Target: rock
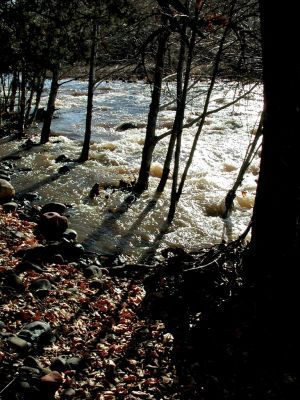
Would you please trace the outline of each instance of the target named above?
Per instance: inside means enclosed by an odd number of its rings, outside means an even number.
[[[18,352],[22,352],[27,351],[31,348],[31,343],[22,338],[19,337],[15,335],[8,338],[8,343],[14,347]]]
[[[69,399],[74,398],[76,394],[76,391],[72,388],[68,388],[66,389],[62,392],[61,397],[63,399],[67,399],[65,400]]]
[[[21,147],[26,149],[28,150],[32,148],[32,147],[36,145],[33,141],[33,140],[29,138],[30,139],[28,139],[23,143]]]
[[[65,204],[56,202],[50,202],[52,203],[48,203],[43,206],[40,211],[40,214],[42,214],[50,212],[55,212],[61,215],[65,212],[67,208]]]
[[[80,357],[70,357],[68,358],[64,356],[61,356],[54,359],[51,364],[51,370],[56,370],[62,372],[69,370],[74,370],[78,372],[82,370],[86,367],[86,364],[84,360]]]
[[[63,155],[59,155],[55,160],[56,163],[63,162],[67,162],[71,161],[66,155],[62,154]]]
[[[103,282],[99,279],[94,279],[89,282],[89,287],[92,289],[98,289],[99,292],[101,288],[102,290],[103,288]]]
[[[30,202],[35,201],[40,199],[41,197],[38,193],[34,192],[27,192],[29,193],[25,193],[17,194],[16,197],[21,201],[28,201]]]
[[[100,192],[100,185],[99,183],[95,183],[89,193],[89,198],[93,199],[98,196],[99,196]]]
[[[32,281],[29,287],[29,290],[33,292],[37,297],[43,298],[48,295],[49,292],[52,288],[52,286],[49,280],[47,279],[37,279],[33,281]]]
[[[8,271],[7,275],[4,280],[4,285],[14,288],[18,293],[23,293],[25,289],[25,287],[23,283],[21,278],[16,274],[12,271]]]
[[[41,388],[45,390],[48,392],[52,393],[56,392],[61,385],[63,381],[63,378],[61,374],[57,371],[51,371],[51,372],[41,377],[41,381],[43,388]]]
[[[36,396],[40,393],[39,392],[40,379],[42,375],[41,371],[37,368],[26,366],[21,366],[18,370],[19,375],[17,381],[17,387],[18,391],[22,393],[25,397],[21,396],[21,398],[28,399],[35,399],[40,398]]]
[[[40,362],[32,356],[30,355],[24,359],[23,364],[24,366],[36,369],[40,371],[45,374],[49,373],[50,371],[50,369],[48,368],[44,368]]]
[[[66,371],[68,368],[67,364],[66,357],[62,356],[60,356],[52,360],[50,368],[52,369],[50,370],[56,370],[62,372]]]
[[[18,204],[14,202],[7,202],[2,205],[4,212],[8,213],[11,212],[15,212],[17,210],[18,206]]]
[[[42,321],[34,321],[24,326],[22,330],[19,332],[17,336],[22,339],[32,344],[35,344],[39,346],[50,342],[52,338],[52,333],[50,325],[46,322]]]
[[[54,264],[66,264],[66,262],[61,254],[56,254],[54,255],[52,260]]]
[[[75,230],[71,229],[67,228],[69,229],[66,229],[63,233],[63,237],[69,240],[73,241],[77,240],[77,232]]]
[[[62,250],[61,254],[63,254],[65,259],[71,262],[74,261],[76,261],[82,257],[83,257],[84,253],[84,249],[82,245],[80,244],[75,244],[71,243],[67,245],[64,245]]]
[[[43,268],[36,264],[27,260],[24,260],[16,266],[17,273],[18,272],[22,272],[26,271],[31,270],[38,272],[43,272]],[[30,256],[29,255],[29,259],[35,259],[34,257]],[[32,252],[30,252],[28,251],[27,256]],[[32,249],[27,249],[29,250],[33,250],[34,248]],[[34,252],[32,253],[36,254],[38,253]],[[44,249],[44,246],[40,246],[43,247]],[[19,253],[15,254],[18,255],[18,254]],[[39,245],[38,247],[40,247]],[[26,258],[26,255],[25,256]]]
[[[0,179],[0,204],[2,204],[11,201],[11,200],[15,195],[15,190],[13,186],[6,180],[4,179]]]
[[[35,120],[40,122],[44,121],[44,119],[46,115],[46,110],[43,108],[38,108],[38,109],[35,116]]]
[[[87,278],[93,277],[94,278],[100,278],[102,277],[102,273],[101,269],[98,266],[92,265],[90,266],[84,270],[84,276]]]
[[[47,239],[54,239],[61,238],[63,233],[68,227],[68,221],[66,217],[61,215],[56,212],[47,212],[43,214],[42,214],[38,223],[37,230]]]
[[[131,129],[133,129],[137,128],[137,124],[134,122],[127,122],[123,123],[116,128],[116,131],[123,131]]]
[[[57,263],[61,263],[62,260],[64,264],[67,260],[69,262],[76,261],[84,255],[84,250],[82,245],[80,244],[76,244],[72,242],[66,241],[67,242],[63,242],[55,244],[51,244],[46,247],[46,254],[45,261],[51,262],[60,261]],[[58,256],[60,259],[58,260]]]
[[[69,167],[66,165],[63,166],[58,169],[58,173],[61,174],[65,174],[69,172],[70,172],[70,167]]]
[[[11,179],[9,175],[5,174],[0,172],[0,179],[2,179],[8,181],[8,182],[12,180]]]
[[[67,358],[66,363],[68,367],[70,370],[74,370],[78,372],[79,371],[83,370],[86,366],[86,364],[84,360],[80,357],[69,357],[71,358]]]

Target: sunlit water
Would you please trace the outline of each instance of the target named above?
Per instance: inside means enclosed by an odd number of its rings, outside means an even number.
[[[231,188],[236,178],[247,148],[253,137],[253,129],[257,126],[262,106],[261,91],[257,89],[237,104],[207,117],[176,213],[174,222],[168,233],[160,237],[159,233],[167,216],[170,193],[170,182],[154,208],[146,209],[153,197],[162,169],[168,138],[158,143],[154,155],[149,190],[145,193],[124,212],[117,212],[127,193],[103,189],[98,197],[93,200],[87,198],[91,188],[96,182],[105,185],[117,185],[120,179],[131,180],[138,176],[150,98],[150,86],[142,82],[135,83],[113,82],[100,84],[95,91],[92,140],[89,162],[78,164],[68,173],[52,181],[61,165],[55,162],[56,157],[62,154],[74,159],[80,155],[84,132],[87,82],[79,81],[62,85],[59,92],[56,115],[52,125],[53,135],[50,143],[22,152],[22,158],[15,162],[16,168],[29,168],[33,170],[22,172],[11,180],[17,191],[36,191],[41,197],[40,204],[51,201],[58,201],[74,205],[69,210],[70,226],[78,232],[78,238],[88,250],[106,254],[121,253],[128,260],[142,260],[147,251],[156,244],[160,249],[169,246],[177,246],[193,251],[205,246],[233,239],[242,233],[250,221],[256,188],[256,182],[259,166],[259,157],[255,159],[245,177],[236,197],[234,210],[229,223],[225,224],[220,216],[227,191]],[[232,101],[240,93],[237,84],[219,83],[214,91],[209,109],[214,109]],[[195,89],[186,114],[186,121],[202,113],[203,99],[196,96],[197,92],[206,88],[203,84]],[[161,113],[158,124],[157,135],[169,129],[175,115],[174,106],[169,106]],[[197,126],[184,131],[182,151],[182,167],[189,152]],[[20,142],[2,140],[0,157],[20,149]],[[134,120],[138,128],[122,132],[115,129],[122,123]],[[46,87],[43,100],[45,106],[48,91]],[[169,95],[173,89],[171,84],[168,88]]]

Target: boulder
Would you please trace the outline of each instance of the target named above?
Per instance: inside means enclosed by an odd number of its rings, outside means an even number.
[[[55,212],[61,215],[65,212],[67,208],[65,204],[57,202],[50,202],[52,203],[48,203],[43,206],[40,212],[40,214],[43,214],[49,212]]]
[[[125,130],[133,129],[137,128],[137,124],[134,122],[127,122],[123,123],[116,128],[116,131],[127,131]]]
[[[46,239],[50,239],[51,240],[61,238],[63,233],[68,227],[68,219],[64,216],[62,216],[56,212],[47,212],[43,214],[42,214],[38,223],[37,229]]]
[[[0,179],[0,204],[2,204],[11,201],[12,199],[15,195],[15,190],[13,186],[6,180],[4,179]]]

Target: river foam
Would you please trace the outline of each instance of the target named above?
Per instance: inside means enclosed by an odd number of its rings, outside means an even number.
[[[219,243],[222,239],[231,240],[241,234],[249,222],[254,201],[259,161],[257,156],[246,175],[238,192],[230,222],[225,224],[220,216],[224,207],[224,199],[235,180],[247,148],[253,137],[251,133],[257,124],[262,107],[261,93],[259,89],[231,107],[207,117],[187,179],[171,230],[161,238],[160,232],[167,214],[170,195],[170,180],[164,194],[158,199],[155,207],[150,206],[160,177],[168,139],[161,140],[156,147],[152,165],[149,190],[145,193],[124,212],[120,212],[120,206],[125,204],[127,194],[107,188],[117,186],[120,179],[130,181],[138,176],[150,98],[150,87],[142,82],[135,83],[113,82],[101,84],[95,92],[92,140],[89,160],[83,164],[73,163],[69,173],[52,180],[61,165],[54,160],[63,153],[72,160],[80,155],[84,132],[87,82],[80,81],[62,85],[58,96],[56,117],[53,121],[52,128],[54,134],[48,144],[22,151],[22,159],[15,161],[15,167],[25,171],[13,176],[12,183],[18,191],[36,191],[41,197],[40,203],[59,201],[72,204],[69,213],[71,227],[78,231],[79,239],[90,250],[109,254],[115,252],[124,253],[129,260],[138,260],[152,246],[178,246],[193,251],[203,246]],[[209,109],[214,109],[232,101],[238,90],[236,83],[219,83]],[[204,83],[200,88],[196,88],[187,110],[186,120],[190,121],[202,113],[203,99],[196,99],[196,90],[203,90]],[[197,126],[184,130],[182,145],[181,170],[189,153]],[[175,109],[170,107],[163,112],[158,124],[157,135],[167,131],[172,124]],[[0,157],[20,149],[20,142],[2,140]],[[96,182],[102,187],[99,197],[91,201],[88,197],[89,191]],[[116,129],[121,123],[134,121],[139,127],[121,132]],[[39,134],[40,126],[32,134]],[[47,97],[45,92],[43,100],[45,105]]]

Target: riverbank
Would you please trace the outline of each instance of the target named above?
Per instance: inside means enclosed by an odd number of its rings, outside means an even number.
[[[0,230],[1,262],[0,266],[1,294],[1,395],[3,400],[20,399],[107,399],[170,399],[183,400],[282,398],[298,381],[294,375],[277,377],[259,370],[252,360],[253,346],[251,339],[254,311],[248,289],[243,285],[242,260],[245,247],[239,242],[214,246],[198,253],[188,253],[179,249],[164,249],[165,262],[150,265],[112,264],[100,256],[82,251],[77,254],[65,252],[66,241],[49,241],[36,234],[37,223],[24,220],[24,205],[29,214],[28,203],[20,203],[16,212],[4,212],[2,205],[0,212]]]

